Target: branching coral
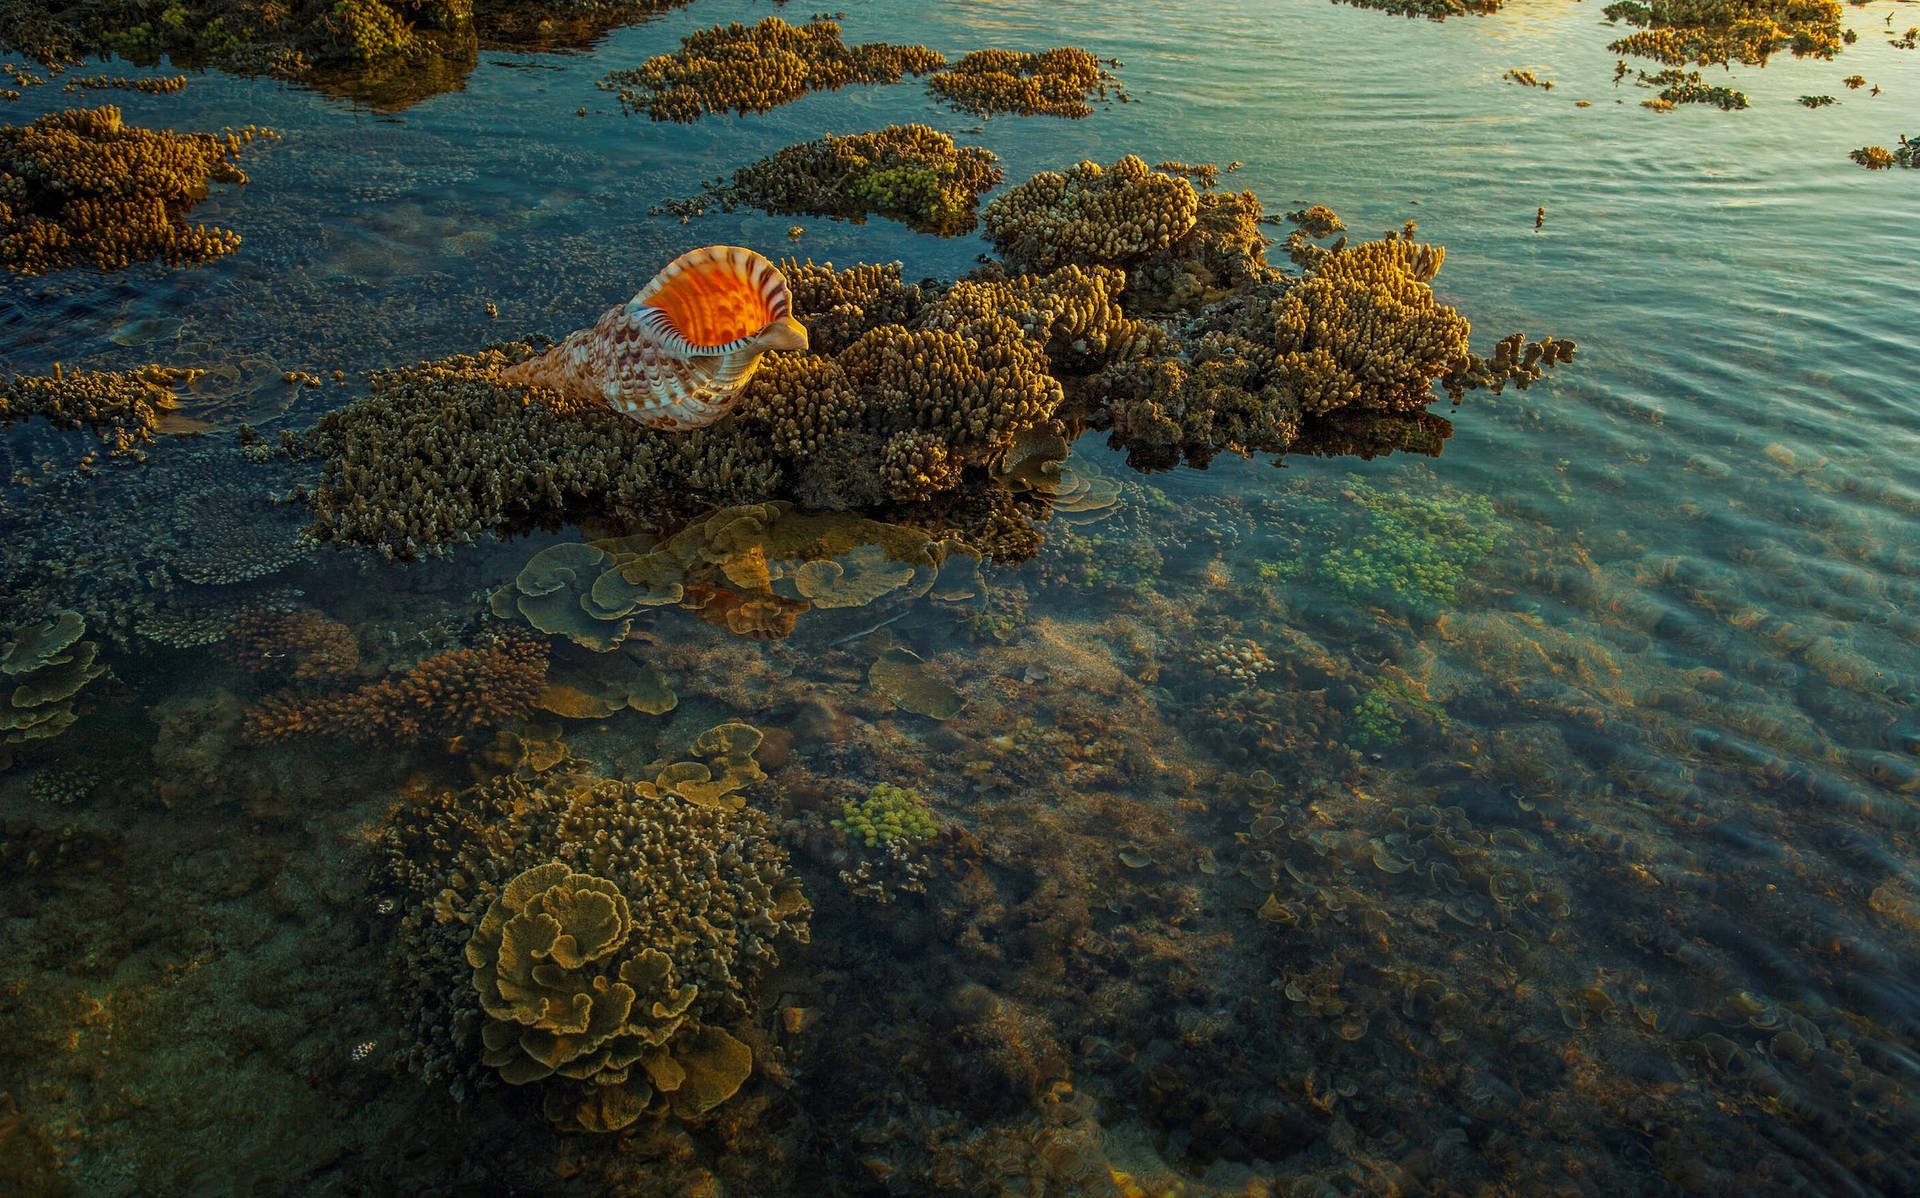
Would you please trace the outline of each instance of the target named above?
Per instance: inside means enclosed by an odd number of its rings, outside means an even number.
[[[275,136],[253,127],[219,136],[155,131],[125,125],[116,106],[76,109],[49,114],[26,126],[0,128],[0,262],[16,272],[38,274],[82,263],[111,271],[154,258],[174,266],[196,265],[235,252],[241,239],[230,230],[186,224],[184,214],[205,195],[208,182],[246,183],[232,158],[256,136]]]
[[[1651,58],[1670,65],[1724,65],[1734,61],[1758,66],[1783,48],[1796,55],[1831,59],[1854,36],[1841,27],[1842,6],[1832,0],[1630,0],[1620,0],[1602,10],[1609,21],[1624,21],[1640,30],[1608,45],[1614,53]]]
[[[350,627],[310,609],[286,612],[258,611],[245,613],[235,620],[218,650],[221,657],[250,672],[282,676],[301,681],[327,681],[347,677],[359,667],[359,649]]]
[[[527,716],[544,689],[548,650],[542,642],[522,634],[503,636],[487,646],[456,650],[429,658],[406,672],[343,695],[317,697],[288,694],[270,696],[248,712],[243,728],[245,738],[256,743],[311,736],[339,736],[362,741],[416,742],[495,726]]]
[[[984,117],[1005,113],[1080,118],[1092,114],[1089,98],[1106,96],[1109,86],[1119,86],[1113,76],[1102,68],[1098,59],[1086,50],[1073,47],[1058,47],[1038,53],[996,50],[969,52],[949,69],[930,76],[927,90],[962,112]]]
[[[840,25],[821,17],[796,28],[777,17],[767,17],[750,27],[737,22],[698,31],[682,39],[681,50],[652,57],[639,67],[611,72],[600,86],[618,91],[623,107],[648,113],[653,119],[690,122],[715,112],[765,112],[815,91],[835,89],[857,83],[892,83],[907,74],[921,75],[946,65],[944,57],[926,47],[867,43],[849,47],[842,41]]]
[[[751,1050],[721,1026],[753,1009],[755,980],[777,961],[781,942],[806,940],[810,908],[760,813],[685,802],[652,781],[620,782],[553,772],[529,781],[510,775],[465,792],[443,795],[398,814],[381,839],[389,857],[384,879],[403,893],[408,904],[390,988],[419,1035],[406,1057],[427,1078],[477,1078],[483,1068],[511,1084],[542,1084],[549,1116],[568,1127],[616,1131],[649,1114],[698,1117],[733,1095],[752,1070]]]
[[[86,428],[110,442],[114,456],[138,456],[138,446],[152,441],[162,415],[179,405],[174,388],[192,382],[199,372],[152,366],[130,371],[88,371],[67,373],[57,367],[53,376],[11,376],[0,383],[0,428],[35,416],[60,429]]]
[[[860,222],[869,214],[895,218],[920,231],[950,236],[971,230],[981,194],[999,184],[1003,175],[992,152],[974,147],[956,148],[950,137],[924,125],[892,125],[876,132],[828,137],[791,146],[736,171],[730,184],[712,191],[710,200],[726,205],[744,204],[786,214],[834,216]]]
[[[1187,178],[1152,170],[1137,156],[1125,156],[1108,169],[1086,161],[1065,172],[1042,172],[992,201],[981,214],[985,233],[1011,268],[1044,271],[1069,263],[1123,266],[1166,248],[1193,228],[1199,207],[1198,196]]]

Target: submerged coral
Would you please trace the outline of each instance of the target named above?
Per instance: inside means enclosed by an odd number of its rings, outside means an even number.
[[[108,673],[96,642],[81,639],[86,630],[82,616],[72,611],[56,611],[38,623],[14,628],[0,655],[0,675],[4,675],[5,706],[0,708],[0,769],[10,764],[17,746],[56,737],[77,721],[76,704],[81,692]]]
[[[647,112],[654,120],[694,121],[711,112],[765,112],[815,91],[832,90],[858,83],[895,83],[905,74],[921,75],[946,65],[944,57],[926,47],[867,43],[849,47],[842,41],[840,25],[821,17],[797,27],[771,15],[750,27],[737,22],[698,31],[683,38],[681,50],[652,57],[639,67],[611,72],[600,86],[618,92],[623,108]]]
[[[650,1114],[697,1118],[733,1096],[752,1071],[753,1051],[725,1029],[757,1006],[756,980],[777,961],[781,943],[806,941],[810,909],[763,814],[688,802],[650,781],[623,782],[549,772],[531,781],[509,776],[399,812],[385,832],[386,876],[408,903],[390,986],[419,1039],[405,1054],[412,1069],[431,1079],[478,1079],[483,1069],[514,1085],[542,1084],[548,1115],[565,1126],[592,1131],[617,1131]]]
[[[124,124],[118,107],[104,106],[96,110],[72,109],[45,115],[27,126],[0,128],[0,263],[19,273],[39,274],[82,263],[110,271],[155,258],[175,267],[197,265],[236,251],[239,235],[217,227],[189,225],[183,218],[212,182],[243,184],[248,180],[232,160],[255,136],[277,136],[253,127],[220,135],[149,130]]]
[[[363,741],[417,742],[429,737],[448,737],[480,728],[493,727],[527,716],[544,689],[548,653],[545,644],[522,633],[505,635],[490,644],[436,655],[396,676],[342,695],[276,694],[265,699],[248,712],[243,730],[247,741],[261,743],[298,737],[337,736]]]

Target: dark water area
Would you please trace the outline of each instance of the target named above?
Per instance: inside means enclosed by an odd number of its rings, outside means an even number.
[[[1082,119],[956,116],[912,82],[814,95],[763,115],[652,124],[595,84],[707,25],[787,12],[753,0],[704,0],[568,53],[483,52],[462,87],[394,110],[268,80],[196,73],[178,95],[93,94],[148,127],[277,129],[192,216],[242,233],[240,252],[198,269],[0,279],[0,368],[23,375],[157,363],[204,368],[145,462],[73,471],[94,442],[29,423],[0,433],[8,644],[56,610],[78,613],[91,656],[73,725],[8,755],[0,788],[0,1150],[45,1164],[0,1184],[79,1193],[1190,1194],[1911,1194],[1920,1190],[1920,348],[1920,201],[1905,171],[1860,171],[1846,151],[1909,132],[1920,54],[1887,44],[1920,10],[1882,0],[1845,10],[1860,39],[1838,58],[1733,68],[1750,110],[1649,112],[1615,70],[1599,5],[1532,0],[1443,25],[1317,2],[847,4],[846,40],[923,43],[941,51],[1076,44],[1113,59],[1131,97]],[[1361,237],[1413,222],[1448,254],[1434,287],[1489,339],[1513,329],[1577,338],[1579,359],[1531,388],[1466,399],[1438,456],[1219,458],[1207,469],[1138,473],[1095,432],[1079,440],[1032,561],[865,575],[882,532],[855,532],[834,576],[863,580],[760,640],[666,604],[634,614],[613,657],[546,634],[557,670],[625,689],[613,710],[378,748],[324,735],[254,743],[243,731],[305,682],[241,649],[236,622],[316,612],[356,686],[527,626],[528,562],[607,530],[551,529],[408,566],[300,540],[305,463],[242,456],[237,423],[272,439],[366,394],[366,371],[584,327],[684,249],[715,242],[949,280],[974,267],[986,241],[744,210],[682,219],[649,211],[786,144],[912,120],[996,152],[1009,180],[1123,156],[1228,164],[1270,212],[1326,203]],[[784,939],[727,1028],[752,1053],[753,1075],[711,1111],[646,1116],[615,1135],[557,1128],[535,1086],[449,1063],[420,996],[467,986],[424,958],[438,892],[392,861],[451,833],[418,814],[479,778],[513,793],[500,826],[532,844],[542,789],[647,778],[734,723],[761,733],[745,801],[813,908],[809,942]],[[849,827],[879,785],[914,790],[936,831],[869,846]],[[10,124],[76,102],[48,85],[7,106]],[[776,574],[812,588],[818,575],[768,550]],[[1502,81],[1512,68],[1555,80],[1552,91]]]

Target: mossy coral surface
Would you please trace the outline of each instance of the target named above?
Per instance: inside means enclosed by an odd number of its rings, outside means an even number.
[[[185,216],[214,183],[244,184],[248,179],[233,160],[254,137],[275,135],[252,127],[219,135],[151,130],[125,124],[117,107],[50,113],[23,127],[0,127],[0,262],[15,272],[37,274],[83,264],[111,271],[154,258],[174,267],[197,265],[235,252],[240,236],[229,230],[188,224]]]

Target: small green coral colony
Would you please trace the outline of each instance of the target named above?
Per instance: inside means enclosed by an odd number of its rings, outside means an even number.
[[[865,800],[847,802],[843,807],[843,817],[832,821],[834,827],[871,847],[917,842],[931,838],[938,831],[935,820],[917,791],[881,782],[873,788]]]

